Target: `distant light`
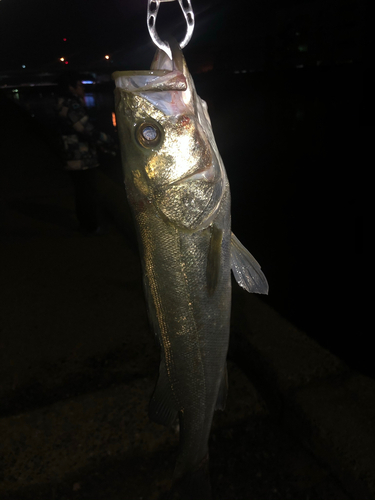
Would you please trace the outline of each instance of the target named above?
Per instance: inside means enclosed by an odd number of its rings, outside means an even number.
[[[241,72],[239,70],[235,70],[234,72],[235,74],[239,74]]]
[[[69,64],[68,61],[64,61],[65,66],[66,65]]]
[[[303,68],[304,66],[302,63],[301,65],[297,65],[296,68]]]
[[[59,60],[62,62],[66,61],[65,60],[64,56],[63,58],[62,56]]]
[[[299,51],[302,52],[307,52],[308,48],[307,45],[302,44],[304,45],[299,45],[298,48]]]
[[[26,65],[22,65],[22,68],[25,69],[26,67]]]
[[[63,38],[63,41],[66,42],[67,40],[67,38]]]
[[[116,126],[117,125],[115,112],[112,112],[112,123],[115,128]]]
[[[14,93],[18,93],[18,89],[13,89],[12,92]]]
[[[95,104],[95,99],[93,94],[87,94],[86,92],[84,99],[86,106],[86,107],[91,108],[95,107],[96,103]]]
[[[108,60],[110,59],[110,56],[109,55],[105,55],[105,59]]]
[[[241,73],[247,73],[247,70],[241,70]]]
[[[82,83],[84,85],[93,84],[94,82],[90,80],[82,80],[81,84]]]

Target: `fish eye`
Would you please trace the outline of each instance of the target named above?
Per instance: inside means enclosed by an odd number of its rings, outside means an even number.
[[[161,134],[159,129],[155,125],[148,123],[142,123],[138,128],[136,134],[137,139],[140,145],[147,148],[151,148],[159,145],[161,138]]]
[[[153,141],[155,140],[157,136],[157,132],[155,128],[151,126],[147,126],[143,128],[141,133],[142,133],[143,138],[148,141]]]

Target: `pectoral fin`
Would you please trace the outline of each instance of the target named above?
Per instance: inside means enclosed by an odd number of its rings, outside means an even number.
[[[208,254],[207,263],[207,267],[206,271],[208,292],[210,296],[213,294],[216,288],[219,278],[221,262],[221,249],[222,245],[223,231],[214,225],[212,225],[211,230],[211,235]]]
[[[238,284],[247,291],[251,293],[268,294],[268,284],[266,278],[261,270],[260,266],[254,257],[250,253],[241,243],[232,232],[231,239],[231,268],[234,276]]]
[[[161,361],[159,369],[159,376],[158,381],[150,402],[149,409],[149,415],[151,419],[157,423],[168,426],[172,425],[176,419],[178,414],[168,378],[164,361]]]

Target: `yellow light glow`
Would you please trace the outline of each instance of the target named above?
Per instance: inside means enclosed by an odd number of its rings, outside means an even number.
[[[105,59],[108,60],[110,59],[110,56],[109,55],[105,55]]]
[[[62,62],[66,61],[65,60],[64,56],[63,58],[62,56],[59,60]]]

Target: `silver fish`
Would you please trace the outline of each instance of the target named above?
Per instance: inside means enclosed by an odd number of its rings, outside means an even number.
[[[159,423],[170,425],[180,416],[180,445],[174,476],[177,482],[207,462],[209,434],[215,408],[224,408],[227,388],[226,359],[229,339],[231,298],[231,267],[238,284],[250,292],[267,293],[268,285],[258,263],[231,232],[230,197],[229,182],[214,137],[206,104],[197,94],[184,58],[176,42],[171,41],[172,61],[163,51],[158,50],[149,71],[117,72],[113,75],[116,82],[116,111],[127,196],[133,213],[138,234],[143,269],[144,285],[150,320],[161,347],[161,356],[158,382],[150,403],[150,416]],[[208,487],[205,498],[210,498]]]

